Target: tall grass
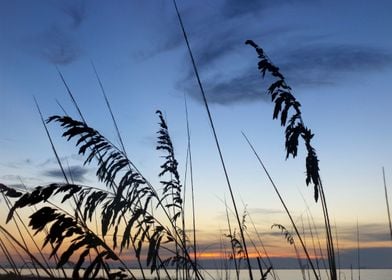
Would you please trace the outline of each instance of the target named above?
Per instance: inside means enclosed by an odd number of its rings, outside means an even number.
[[[98,131],[89,126],[63,74],[57,69],[66,91],[79,115],[79,120],[68,115],[62,106],[58,103],[64,114],[52,116],[45,120],[36,100],[37,109],[51,147],[64,178],[64,182],[38,186],[31,191],[18,191],[0,183],[0,191],[9,202],[8,222],[24,223],[17,218],[20,209],[37,207],[29,217],[29,226],[34,235],[43,236],[42,248],[50,247],[50,258],[55,258],[57,269],[64,269],[69,263],[74,263],[72,278],[96,279],[103,273],[107,279],[135,279],[135,271],[127,262],[125,255],[134,256],[143,279],[147,279],[143,269],[147,266],[155,279],[173,279],[168,269],[172,268],[176,270],[175,279],[204,279],[203,269],[198,261],[190,129],[186,103],[187,141],[187,161],[190,173],[192,205],[192,239],[188,236],[185,224],[185,184],[180,177],[175,149],[170,136],[169,127],[161,111],[157,110],[158,126],[156,149],[160,151],[163,159],[158,176],[160,180],[158,187],[147,179],[128,155],[113,111],[97,70],[91,61],[94,72],[120,144],[119,148]],[[315,201],[321,201],[325,225],[330,280],[337,280],[333,241],[325,196],[320,176],[317,155],[311,143],[314,134],[304,125],[299,103],[295,98],[280,71],[269,59],[261,48],[252,41],[246,43],[255,48],[260,60],[258,65],[263,77],[268,72],[277,79],[267,90],[275,103],[273,119],[279,119],[285,129],[287,158],[297,156],[299,139],[304,141],[307,153],[306,164],[306,184],[313,184]],[[236,270],[236,280],[240,279],[241,262],[245,262],[250,280],[254,278],[247,244],[252,244],[259,255],[255,260],[263,280],[271,276],[276,278],[271,260],[252,221],[253,226],[268,262],[262,264],[262,256],[247,230],[245,223],[247,212],[240,215],[208,102],[177,3],[173,0],[177,16],[204,104],[227,185],[237,226],[231,224],[229,216],[229,206],[225,204],[231,256]],[[66,173],[47,126],[55,123],[61,127],[65,140],[74,142],[79,154],[85,158],[84,165],[96,165],[96,178],[104,184],[106,188],[97,188],[73,183]],[[308,248],[282,196],[257,152],[244,134],[245,138],[270,181],[284,208],[316,279],[320,279],[309,253]],[[30,258],[35,267],[43,270],[48,277],[55,278],[46,259],[40,260],[32,254],[22,236],[20,242],[4,227],[0,225],[0,232],[18,248]],[[293,246],[300,262],[300,255],[293,236],[284,226],[277,224],[273,226],[281,230],[289,244]],[[16,273],[20,273],[4,241],[0,238],[0,248]],[[61,199],[61,205],[52,202]],[[295,114],[289,116],[291,108]],[[313,232],[311,234],[314,249]],[[64,207],[67,202],[70,206]]]
[[[382,169],[383,179],[384,187],[384,191],[386,203],[387,213],[389,225],[390,237],[392,242],[392,228],[391,215],[389,205],[388,193],[387,188],[385,174],[384,166]]]
[[[322,207],[325,227],[328,258],[330,276],[331,280],[337,280],[336,264],[333,239],[327,204],[323,186],[319,171],[319,161],[315,150],[312,145],[311,141],[314,136],[310,129],[305,126],[302,116],[301,105],[296,99],[292,93],[291,87],[287,84],[284,76],[280,71],[278,67],[273,64],[263,49],[251,40],[247,40],[246,44],[254,48],[259,58],[258,67],[263,79],[268,72],[276,81],[271,84],[267,91],[275,105],[273,113],[273,119],[280,119],[281,126],[285,127],[285,137],[286,159],[291,156],[295,158],[298,152],[299,139],[303,139],[307,153],[306,162],[306,185],[313,184],[314,190],[314,198],[316,203],[320,197]],[[309,262],[311,265],[317,279],[316,271],[310,260]],[[289,115],[291,111],[294,111],[293,115]],[[297,235],[300,236],[298,230],[296,230]],[[303,245],[304,251],[306,252],[305,246]],[[306,253],[309,260],[308,254]]]
[[[214,123],[204,89],[203,85],[200,78],[199,73],[188,38],[182,19],[182,18],[177,5],[176,0],[172,0],[176,11],[177,16],[182,32],[187,48],[189,54],[196,79],[199,87],[203,102],[205,108],[207,113],[210,126],[212,130],[216,146],[224,174],[232,203],[234,210],[237,223],[241,237],[242,246],[244,250],[245,258],[247,265],[250,280],[253,280],[252,268],[250,262],[245,236],[243,231],[241,227],[241,221],[239,213],[233,191],[229,176],[223,156]]]

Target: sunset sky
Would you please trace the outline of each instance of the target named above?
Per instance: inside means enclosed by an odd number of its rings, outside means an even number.
[[[392,1],[339,0],[211,1],[182,1],[178,3],[206,92],[236,197],[241,209],[246,208],[273,256],[291,256],[295,253],[271,225],[277,223],[289,226],[289,221],[273,189],[241,134],[245,132],[261,156],[298,223],[307,223],[309,210],[321,232],[322,220],[321,205],[313,201],[313,189],[305,185],[305,149],[301,146],[298,158],[285,160],[284,129],[277,120],[272,120],[273,105],[265,92],[269,81],[263,81],[257,69],[258,60],[254,49],[243,43],[250,38],[264,49],[272,61],[280,68],[301,105],[305,123],[315,133],[314,142],[320,161],[321,172],[332,222],[336,225],[342,252],[353,257],[352,249],[356,249],[356,225],[358,220],[364,263],[377,256],[384,261],[380,266],[392,264],[392,243],[388,234],[388,223],[381,168],[385,167],[388,190],[392,198],[392,109],[392,30]],[[224,201],[229,196],[211,131],[172,1],[168,0],[130,1],[98,1],[0,0],[0,182],[11,186],[23,183],[29,187],[63,181],[33,100],[37,100],[45,117],[63,113],[58,103],[73,117],[79,118],[57,72],[56,66],[64,75],[89,124],[118,144],[116,134],[90,62],[94,62],[112,106],[129,156],[148,179],[159,187],[160,152],[155,149],[158,121],[155,111],[159,109],[165,114],[179,163],[184,178],[187,143],[184,95],[187,99],[191,135],[196,202],[197,224],[201,248],[211,254],[219,250],[222,234],[227,232]],[[72,170],[74,181],[88,185],[97,185],[94,166],[85,166],[74,145],[61,138],[61,129],[54,122],[49,128],[64,164]],[[5,224],[5,211],[1,211],[0,223]],[[249,234],[255,232],[249,222]]]

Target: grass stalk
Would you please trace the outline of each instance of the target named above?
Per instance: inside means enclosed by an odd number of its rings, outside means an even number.
[[[127,156],[123,150],[118,148],[112,143],[106,139],[109,144],[118,151],[126,158],[128,159],[129,163],[129,167],[136,171],[142,178],[149,187],[154,194],[157,199],[159,196],[156,190],[146,177],[144,177],[140,171],[130,159]],[[165,215],[173,226],[173,230],[175,234],[176,242],[179,240],[182,248],[186,251],[186,255],[189,260],[191,260],[190,256],[185,247],[182,238],[182,234],[179,233],[176,227],[171,220],[171,215],[163,204],[161,200],[158,200],[158,205],[163,211]],[[63,83],[66,88],[67,92],[70,97],[84,124],[88,125],[87,124],[78,104],[71,91],[64,77],[61,72],[57,69]],[[202,274],[198,273],[197,268],[192,261],[192,266],[195,271],[197,279],[203,279]],[[113,122],[114,121],[116,129],[120,138],[121,138],[113,113],[111,113]],[[171,277],[166,270],[166,266],[162,268],[166,271],[166,275],[169,279]],[[113,182],[114,191],[116,191],[118,186]],[[105,97],[104,89],[101,81],[100,85]],[[106,98],[108,109],[110,105],[107,98]],[[96,71],[97,78],[100,82],[99,76]],[[98,161],[101,156],[98,152]],[[122,141],[120,139],[120,144]],[[142,274],[144,273],[142,270]]]
[[[3,253],[8,262],[8,263],[13,271],[16,275],[20,275],[20,271],[18,269],[16,264],[7,247],[1,237],[0,238],[0,246],[1,250]],[[6,239],[9,239],[6,237],[5,235]],[[8,271],[5,272],[8,273]],[[16,249],[15,251],[17,251]]]
[[[62,173],[65,180],[68,185],[69,181],[67,176],[62,165],[60,158],[54,145],[53,141],[49,132],[46,124],[43,118],[43,116],[38,104],[37,100],[34,98],[35,103],[41,119],[43,125],[49,141],[51,145],[53,153],[54,153],[57,161]],[[75,196],[73,193],[72,197],[75,204],[75,215],[77,220],[81,223],[82,227],[89,231],[89,232],[94,233],[92,234],[98,238],[99,238],[93,231],[89,230],[89,229],[86,223],[84,223],[82,219],[77,219],[77,217],[82,217],[81,209],[79,209],[77,201]],[[103,268],[106,273],[106,274],[110,279],[110,270],[106,263],[102,260],[100,261],[101,263]],[[60,71],[59,72],[59,73],[69,92],[70,93],[71,93]],[[99,256],[100,253],[97,247],[94,247],[94,249]],[[77,105],[76,102],[75,100],[75,104]],[[113,251],[112,252],[116,255]]]
[[[191,140],[190,129],[189,118],[187,102],[186,95],[184,95],[184,101],[186,117],[187,135],[187,141],[189,160],[189,168],[190,176],[191,190],[192,212],[192,222],[193,230],[192,228],[193,238],[194,262],[196,267],[197,267],[197,249],[196,228],[196,218],[195,201],[194,190],[193,169],[192,153],[191,144]]]
[[[387,189],[386,183],[385,172],[384,167],[382,167],[383,180],[384,186],[385,199],[386,201],[387,213],[389,225],[390,237],[392,242],[392,229],[391,214],[389,204],[388,194]]]
[[[309,128],[305,127],[302,117],[302,113],[300,109],[301,105],[291,93],[291,87],[287,84],[284,75],[280,73],[279,68],[274,65],[264,51],[264,50],[251,40],[247,40],[245,44],[252,46],[258,55],[259,59],[258,67],[263,78],[268,71],[272,76],[276,78],[276,81],[270,85],[267,92],[275,103],[273,119],[278,119],[280,114],[281,126],[285,127],[285,134],[286,140],[285,144],[286,150],[286,159],[291,155],[294,159],[297,155],[298,151],[299,137],[303,139],[307,151],[306,164],[306,185],[313,184],[314,188],[314,196],[316,203],[320,198],[322,207],[326,237],[326,241],[328,257],[329,269],[331,280],[337,280],[336,264],[333,239],[326,200],[323,185],[319,171],[319,161],[316,152],[311,143],[312,139],[314,135]],[[288,120],[289,110],[293,112],[292,116]]]
[[[320,198],[322,206],[323,212],[324,222],[326,233],[327,239],[326,237],[327,244],[328,260],[329,266],[330,276],[332,280],[337,280],[337,272],[335,254],[334,248],[332,231],[329,216],[326,200],[323,185],[321,179],[319,179],[319,188]]]
[[[225,207],[227,223],[229,232],[230,241],[231,247],[230,245],[231,250],[232,258],[234,264],[236,275],[236,279],[239,280],[240,273],[237,261],[235,249],[233,244],[232,239],[234,238],[234,234],[231,227],[231,224],[228,212],[228,208],[229,209],[227,205],[226,198],[224,202],[225,203]]]
[[[314,233],[316,236],[318,245],[317,243],[317,245],[321,259],[321,261],[325,270],[327,271],[327,278],[330,279],[329,275],[328,274],[328,268],[326,264],[324,254],[321,245],[319,233],[310,208],[309,205],[301,191],[299,189],[299,192],[306,206],[307,210],[307,214],[311,221],[311,225],[309,225],[309,227],[311,231],[312,235]],[[319,273],[319,277],[321,278],[321,274],[319,264],[319,258],[316,258],[316,265]],[[317,253],[315,249],[315,256],[317,256]],[[313,227],[314,231],[312,229]]]
[[[254,222],[250,214],[248,214],[249,219],[257,236],[259,242],[261,246],[266,259],[267,259],[268,265],[272,268],[271,271],[273,279],[279,279],[278,275],[275,272],[275,270],[271,260],[268,253],[262,240],[261,235],[258,230],[257,230]],[[257,246],[254,247],[257,248]]]
[[[320,279],[317,273],[313,263],[306,247],[299,231],[294,220],[283,199],[275,183],[269,173],[258,153],[256,151],[252,144],[243,131],[242,134],[256,157],[259,163],[263,169],[266,174],[276,193],[289,218],[304,251],[307,259],[310,265],[316,279]]]
[[[359,227],[358,218],[357,221],[356,227],[357,231],[357,258],[358,274],[358,280],[362,279],[361,278],[361,266],[360,249],[360,236]]]
[[[24,228],[29,238],[33,243],[38,252],[46,266],[52,273],[50,266],[42,252],[32,235],[28,229],[28,228],[22,219],[17,211],[15,211],[16,218],[14,215],[12,219],[17,229],[17,231],[22,241],[23,245],[27,248],[28,248],[26,240],[25,241],[26,237],[22,232],[20,225]],[[11,203],[7,197],[3,194],[2,194],[8,208],[8,212],[11,208]],[[33,268],[34,268],[37,274],[38,276],[39,274],[37,267],[33,261],[32,262]],[[19,222],[17,220],[18,218]]]
[[[336,221],[334,222],[335,226],[335,235],[336,241],[337,255],[337,259],[338,263],[337,261],[338,267],[337,266],[338,275],[338,279],[340,280],[341,270],[340,253],[339,243],[338,232],[336,224]]]
[[[44,271],[49,278],[54,279],[54,277],[50,271],[44,266],[41,263],[29,250],[29,249],[22,244],[9,232],[2,226],[0,224],[0,231],[2,231],[7,237],[11,239],[13,243],[14,243],[26,253],[29,257],[33,261]]]
[[[230,181],[223,155],[215,128],[213,120],[206,97],[205,93],[199,74],[196,64],[184,26],[179,10],[177,6],[176,0],[173,0],[173,2],[179,22],[184,38],[191,61],[192,65],[203,100],[203,103],[207,112],[208,117],[209,121],[214,137],[215,142],[219,155],[219,156],[224,173],[226,181],[229,191],[232,202],[236,216],[237,224],[238,224],[244,249],[250,280],[253,280],[253,276],[247,247],[244,233],[241,227],[241,222],[238,210]]]
[[[319,258],[317,256],[316,246],[315,242],[315,238],[311,223],[310,218],[310,216],[308,212],[307,213],[307,220],[310,234],[312,242],[313,251],[315,256],[316,265],[319,277],[321,278],[321,275],[319,263]]]
[[[110,104],[106,93],[99,75],[93,61],[91,61],[91,64],[93,68],[94,72],[98,82],[103,96],[107,107],[109,111],[118,139],[120,143],[121,148],[124,153],[124,155],[127,155],[123,140],[118,126]]]
[[[56,67],[58,73],[67,91],[67,92],[71,99],[74,105],[74,106],[78,112],[79,115],[84,123],[86,123],[86,121],[72,93],[68,85],[65,80],[63,75],[60,70]]]
[[[101,91],[103,97],[105,101],[106,106],[108,109],[114,127],[120,144],[121,149],[125,156],[126,157],[128,157],[127,154],[125,147],[119,128],[115,117],[113,112],[108,98],[101,79],[95,66],[95,65],[92,60],[90,62],[93,69]],[[137,258],[139,269],[142,275],[143,279],[146,279],[144,271],[141,262],[140,258]],[[134,251],[136,251],[136,246],[135,248],[134,242],[132,242],[132,246]],[[76,99],[75,101],[74,105],[77,105]],[[71,95],[73,94],[70,91]]]

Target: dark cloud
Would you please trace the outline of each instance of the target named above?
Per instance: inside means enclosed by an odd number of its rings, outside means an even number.
[[[268,101],[271,99],[264,94],[272,80],[263,80],[257,73],[257,58],[253,50],[247,51],[248,47],[244,45],[245,40],[252,39],[259,43],[261,47],[265,47],[272,60],[281,70],[294,90],[305,88],[328,87],[340,85],[348,78],[357,78],[356,74],[369,73],[385,69],[392,65],[392,52],[376,48],[371,48],[365,45],[342,45],[327,43],[331,38],[325,34],[319,32],[315,34],[309,31],[309,27],[302,23],[288,25],[281,22],[277,23],[261,13],[277,12],[284,6],[298,4],[289,0],[265,1],[249,0],[245,5],[240,1],[226,0],[217,4],[220,8],[207,9],[203,16],[195,15],[189,7],[181,10],[184,23],[196,62],[209,102],[224,105],[234,104],[238,102]],[[185,42],[177,23],[175,19],[169,23],[173,28],[168,28],[169,32],[165,34],[163,42],[149,52],[154,55],[181,47],[185,48]],[[182,91],[186,91],[197,100],[201,101],[200,91],[195,83],[195,78],[193,69],[189,59],[189,54],[185,52],[183,77],[179,77],[178,88]],[[308,4],[309,0],[301,0],[301,5]],[[243,17],[249,15],[259,15],[256,17]]]
[[[243,43],[237,35],[233,30],[225,30],[216,33],[212,36],[205,38],[199,43],[201,43],[195,51],[198,59],[196,64],[203,69],[205,66],[213,64],[216,61],[223,58],[230,53],[233,53],[239,46],[243,47],[242,43]]]
[[[359,234],[360,242],[379,242],[386,241],[386,242],[390,241],[390,238],[388,224],[359,224]],[[353,226],[337,227],[338,231],[339,239],[352,240],[357,240],[357,230],[356,225],[351,225]]]
[[[26,45],[28,45],[30,51],[44,59],[50,63],[58,65],[67,65],[79,59],[83,53],[78,36],[78,32],[85,18],[85,7],[84,2],[69,1],[71,2],[59,2],[59,6],[55,7],[53,13],[59,15],[54,23],[50,24],[48,28],[30,37]]]
[[[314,87],[339,85],[343,83],[346,78],[355,78],[357,74],[369,73],[379,71],[386,69],[392,65],[392,53],[383,50],[368,48],[361,46],[311,46],[293,50],[281,50],[273,61],[281,70],[294,90],[300,88],[310,88]],[[246,68],[233,74],[226,75],[224,79],[215,78],[211,78],[204,81],[204,86],[208,95],[209,102],[224,105],[242,102],[258,100],[268,101],[271,99],[264,93],[272,81],[269,75],[262,81],[261,77],[257,72],[256,60]],[[202,61],[201,65],[206,68],[215,58],[209,58],[215,54],[209,49],[204,52],[206,56]],[[184,87],[191,95],[200,101],[200,93],[194,88]],[[227,48],[225,52],[216,52],[218,56],[235,56],[234,52]],[[179,84],[189,84],[191,77],[187,77]],[[214,50],[218,50],[217,45]]]
[[[88,170],[79,166],[71,166],[65,170],[65,172],[68,177],[68,179],[70,179],[76,182],[84,182],[85,180],[85,176],[88,172]],[[43,175],[54,178],[55,179],[64,179],[64,177],[62,171],[58,168],[56,169],[51,169],[43,172]]]
[[[283,4],[289,2],[284,0],[265,1],[255,0],[247,0],[245,5],[243,1],[233,0],[224,0],[222,7],[222,12],[225,17],[234,17],[243,16],[249,14],[255,15],[268,8]]]
[[[297,5],[301,3],[307,2],[311,3],[315,1],[303,0],[275,0],[271,1],[251,0],[247,0],[246,2],[242,1],[234,0],[224,0],[222,6],[222,15],[229,18],[234,17],[238,17],[250,15],[256,16],[263,12],[267,12],[269,9],[278,8],[278,9],[285,5]]]
[[[264,95],[266,83],[259,78],[256,71],[252,72],[243,72],[239,75],[234,77],[227,77],[222,80],[209,79],[204,81],[203,85],[209,102],[224,105],[240,102],[244,102],[256,100],[261,100],[266,101],[271,99],[265,93]],[[185,84],[184,88],[192,97],[201,102],[202,100],[201,94],[199,88],[195,86],[191,87],[188,85],[190,81],[186,80],[181,83]]]
[[[77,28],[81,25],[84,20],[86,16],[85,9],[85,2],[81,1],[73,1],[71,2],[65,2],[63,7],[61,9],[64,13],[64,14],[68,16],[71,21],[71,27],[76,28]]]
[[[84,162],[84,160],[82,156],[78,154],[71,154],[73,155],[60,157],[60,161],[63,163],[67,163],[70,161],[76,161],[82,163]],[[54,164],[56,165],[58,164],[58,160],[54,157],[49,157],[51,158],[48,158],[37,166],[42,167],[44,167],[49,166]]]
[[[288,79],[293,86],[320,85],[327,85],[338,84],[348,75],[352,74],[376,71],[383,70],[392,65],[392,53],[380,49],[368,48],[364,46],[337,45],[313,45],[291,50],[281,50],[284,57],[280,59],[282,61],[279,66]]]
[[[52,25],[52,28],[43,33],[40,37],[37,42],[37,47],[40,47],[37,50],[43,58],[51,63],[58,65],[65,65],[70,63],[76,60],[81,56],[82,52],[76,41],[69,32],[61,28]]]

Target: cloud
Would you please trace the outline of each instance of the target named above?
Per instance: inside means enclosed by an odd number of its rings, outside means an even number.
[[[224,105],[228,105],[243,102],[263,101],[270,100],[264,93],[269,84],[257,75],[257,59],[255,54],[249,57],[249,52],[244,44],[246,39],[253,39],[264,47],[274,62],[281,70],[294,90],[301,88],[328,87],[340,85],[348,78],[356,78],[355,74],[383,70],[392,65],[392,52],[377,48],[372,48],[366,45],[331,44],[331,37],[326,35],[327,31],[315,33],[309,26],[307,17],[293,21],[289,24],[261,15],[271,12],[278,13],[284,7],[282,14],[294,11],[294,2],[289,0],[267,1],[250,0],[245,6],[242,2],[231,0],[226,0],[220,3],[220,9],[207,9],[203,17],[187,13],[187,8],[182,11],[185,26],[202,80],[209,102]],[[200,92],[194,82],[195,76],[186,52],[184,75],[178,79],[178,89],[187,92],[197,100],[201,101]],[[154,53],[166,52],[185,44],[180,32],[174,28],[166,37],[166,41],[157,48]],[[310,1],[304,0],[299,3],[304,6],[310,5]],[[313,3],[312,9],[316,9],[318,5]],[[267,47],[262,42],[268,42]]]
[[[76,182],[84,182],[85,180],[85,176],[88,172],[88,170],[79,166],[71,166],[65,170],[65,172],[68,178]],[[55,179],[65,179],[61,170],[57,168],[58,169],[53,169],[47,170],[43,172],[43,175],[54,178]]]
[[[356,78],[357,74],[367,73],[385,70],[392,65],[392,53],[381,49],[368,48],[364,46],[338,45],[313,45],[305,47],[291,50],[281,50],[273,61],[281,70],[288,82],[294,90],[300,88],[313,88],[313,87],[341,85],[348,78]],[[204,86],[208,95],[208,102],[226,105],[241,102],[245,102],[257,100],[268,101],[271,99],[264,93],[272,81],[268,73],[262,82],[262,77],[258,74],[256,62],[252,62],[251,64],[239,71],[230,73],[222,79],[218,77],[209,78],[204,81]],[[228,48],[225,52],[219,53],[217,58],[210,58],[214,55],[214,51],[209,50],[201,51],[206,56],[201,61],[201,69],[205,68],[220,56],[235,56],[235,52]],[[190,88],[189,86],[183,88],[198,100],[201,101],[200,94],[197,88]],[[191,77],[186,76],[179,84],[189,84]]]
[[[73,155],[60,157],[60,161],[64,164],[68,164],[69,161],[75,161],[83,164],[84,160],[83,156],[82,156],[78,154],[71,154]],[[42,167],[53,165],[52,164],[58,165],[58,160],[54,157],[49,157],[51,158],[48,158],[37,166]]]
[[[76,60],[80,57],[82,53],[81,49],[78,45],[76,40],[65,30],[57,26],[53,26],[42,34],[41,34],[37,40],[37,47],[40,48],[36,50],[40,55],[42,57],[49,62],[58,65],[65,65],[70,63]]]
[[[277,214],[285,214],[285,212],[284,211],[279,209],[263,208],[248,208],[247,210],[251,215],[258,214],[264,215]]]
[[[28,158],[25,158],[25,159],[17,161],[11,162],[2,162],[1,161],[0,166],[2,166],[10,168],[18,169],[23,167],[27,167],[33,164],[34,164],[32,159]]]
[[[83,53],[78,36],[78,32],[86,16],[84,2],[70,1],[72,2],[59,2],[61,6],[57,6],[53,13],[58,15],[55,21],[46,29],[29,37],[27,44],[30,52],[44,59],[50,63],[58,65],[66,65],[75,61],[81,57]],[[68,22],[70,24],[64,24]]]
[[[285,0],[264,1],[256,0],[247,0],[245,5],[243,1],[232,0],[224,0],[222,7],[222,14],[226,17],[235,17],[244,16],[249,14],[256,15],[261,12],[269,8],[289,3],[291,1]]]
[[[360,242],[364,242],[368,243],[375,242],[384,242],[382,241],[389,242],[390,240],[389,229],[387,223],[383,224],[379,223],[380,224],[369,223],[371,224],[359,224],[359,234]],[[357,238],[357,229],[356,225],[340,227],[337,228],[338,231],[339,239],[351,240],[356,242]]]
[[[365,46],[353,45],[310,45],[304,47],[280,52],[285,56],[279,59],[283,62],[278,65],[293,86],[324,85],[340,84],[348,75],[359,73],[384,70],[392,65],[392,53],[381,49],[370,48]]]
[[[85,9],[85,2],[81,1],[74,1],[73,3],[67,2],[65,2],[63,7],[61,9],[64,13],[64,14],[68,16],[71,21],[71,25],[73,28],[77,28],[81,25],[84,20],[86,16]]]
[[[204,80],[203,85],[209,102],[224,105],[241,102],[246,102],[256,100],[260,100],[265,101],[270,100],[270,97],[265,94],[266,83],[262,81],[255,71],[249,72],[244,71],[239,75],[232,77],[225,77],[223,80],[213,79]],[[194,85],[194,87],[186,86],[184,88],[192,97],[201,102],[202,100],[200,89]],[[186,81],[183,81],[182,84],[190,84]]]

